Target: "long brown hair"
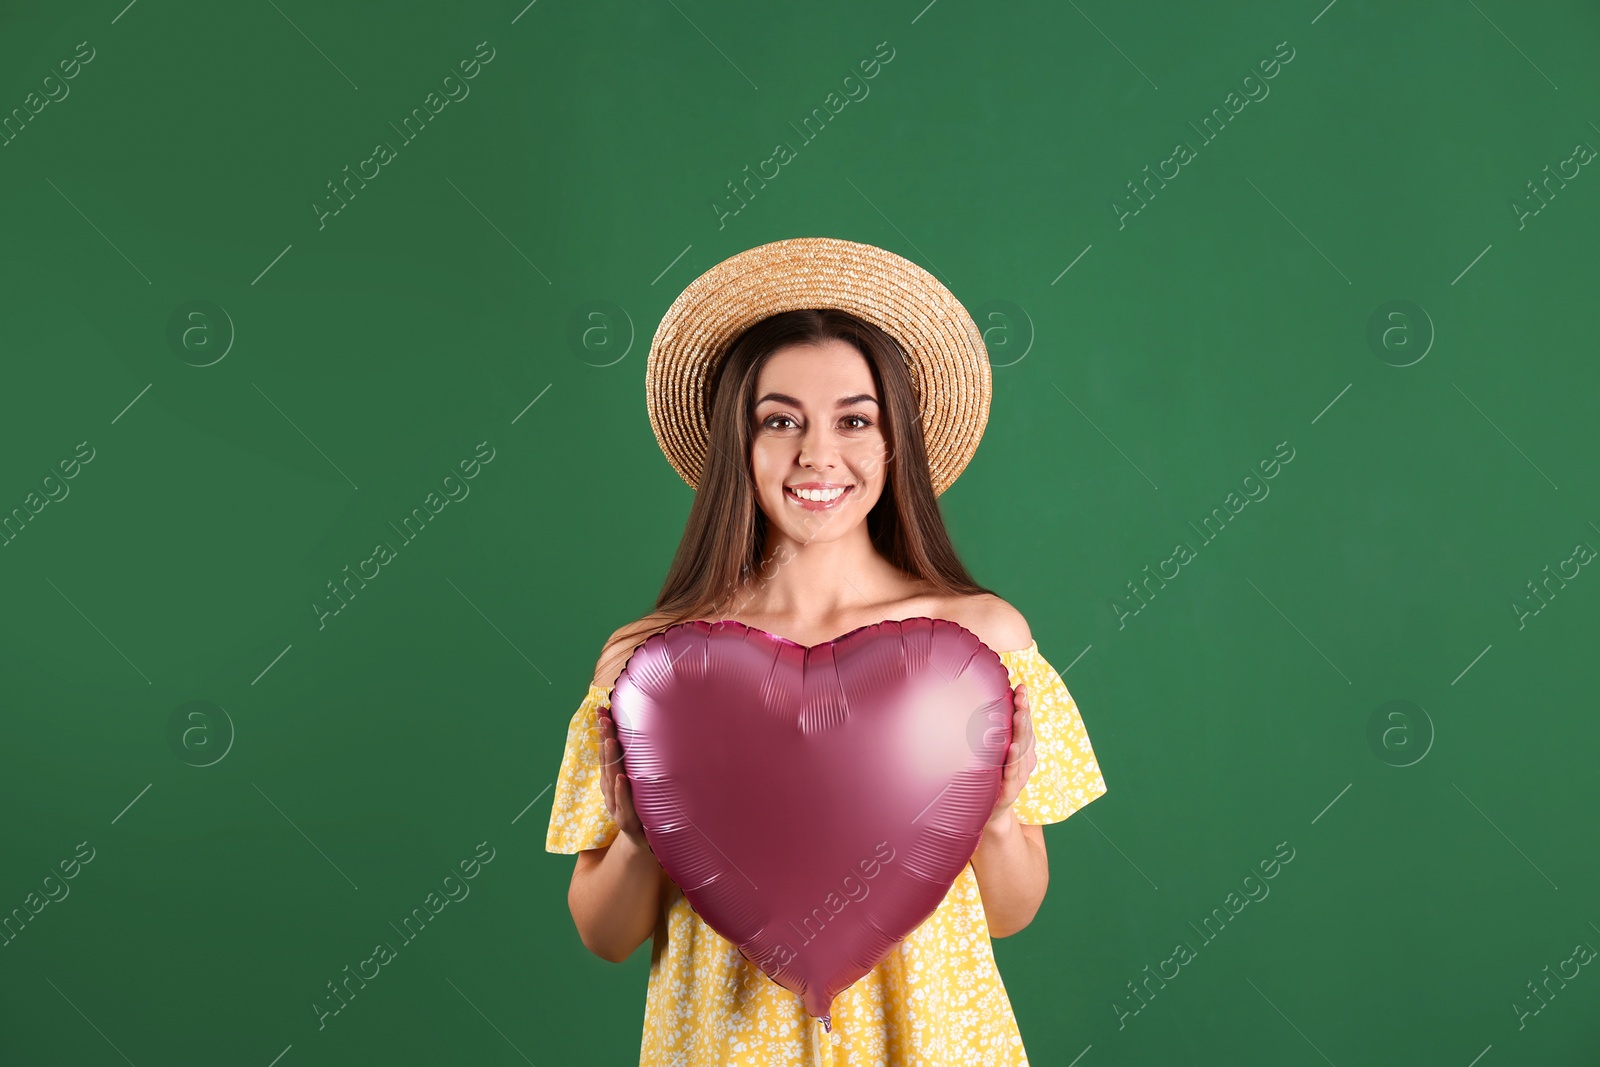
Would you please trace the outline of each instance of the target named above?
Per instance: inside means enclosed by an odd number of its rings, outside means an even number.
[[[992,593],[973,579],[955,552],[939,510],[928,469],[916,394],[899,344],[885,330],[840,309],[808,309],[779,313],[755,323],[737,337],[707,385],[709,450],[682,537],[654,607],[659,618],[643,623],[651,631],[718,612],[759,571],[767,575],[761,558],[768,522],[756,501],[750,461],[754,401],[759,371],[774,352],[786,346],[842,339],[865,356],[883,404],[881,422],[887,445],[886,487],[866,519],[871,543],[885,559],[915,579],[925,579],[947,594]]]

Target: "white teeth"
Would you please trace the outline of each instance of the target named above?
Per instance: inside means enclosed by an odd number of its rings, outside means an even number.
[[[845,492],[845,487],[826,489],[790,489],[794,494],[804,500],[810,501],[825,502],[835,500]]]

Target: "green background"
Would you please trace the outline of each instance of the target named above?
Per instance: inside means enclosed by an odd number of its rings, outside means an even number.
[[[642,397],[647,342],[671,299],[712,263],[771,239],[822,234],[882,245],[935,272],[981,321],[995,366],[993,410],[981,450],[941,507],[974,574],[1017,606],[1078,700],[1110,792],[1048,833],[1053,883],[1036,921],[995,950],[1034,1064],[1580,1064],[1600,1059],[1600,981],[1591,965],[1518,1024],[1530,983],[1600,936],[1595,679],[1600,580],[1570,557],[1600,543],[1593,323],[1600,179],[1589,165],[1521,224],[1512,204],[1581,142],[1600,147],[1595,6],[1505,3],[970,4],[506,3],[111,2],[7,8],[0,40],[0,109],[18,108],[84,40],[95,57],[0,150],[5,348],[0,513],[67,488],[0,547],[5,746],[0,912],[10,913],[84,840],[95,858],[0,951],[0,1062],[26,1064],[630,1063],[637,1059],[649,950],[611,966],[582,949],[564,903],[572,859],[542,851],[561,743],[607,633],[650,608],[692,497],[655,448]],[[322,1031],[310,1006],[483,841],[496,851],[470,888]],[[495,57],[348,205],[319,225],[314,203],[483,41]],[[483,441],[494,460],[336,616],[313,606]],[[1283,841],[1295,857],[1211,944],[1193,931]],[[793,128],[884,41],[894,56],[809,144]],[[1283,43],[1295,56],[1210,144],[1192,130]],[[782,140],[797,154],[736,216],[713,207]],[[1182,140],[1197,154],[1134,216],[1127,186]],[[1134,1016],[1129,985],[1183,940],[1198,954]],[[1139,609],[1128,587],[1182,543],[1194,556]],[[65,483],[43,481],[83,441],[95,456]],[[1267,489],[1207,541],[1202,519]],[[1285,441],[1295,457],[1266,482],[1248,478]],[[1564,566],[1573,578],[1536,601],[1527,585]]]

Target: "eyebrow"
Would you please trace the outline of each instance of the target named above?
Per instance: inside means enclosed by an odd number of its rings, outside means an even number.
[[[800,400],[789,395],[773,392],[760,397],[756,402],[757,405],[771,400],[789,404],[798,407],[804,406]],[[879,404],[877,398],[869,394],[858,394],[841,398],[836,402],[836,407],[847,407],[864,401]]]

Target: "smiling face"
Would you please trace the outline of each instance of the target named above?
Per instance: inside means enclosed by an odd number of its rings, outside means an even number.
[[[881,495],[887,476],[887,445],[879,394],[867,358],[849,342],[831,338],[817,345],[791,345],[775,351],[758,371],[751,434],[751,467],[758,504],[774,527],[798,543],[836,540],[862,523]]]

